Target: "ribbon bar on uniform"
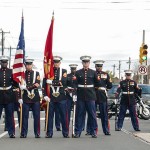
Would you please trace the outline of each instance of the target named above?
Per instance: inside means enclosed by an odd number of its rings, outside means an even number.
[[[94,87],[94,85],[82,85],[78,84],[78,87],[89,88],[90,87]]]
[[[134,92],[122,92],[122,94],[134,94]]]
[[[12,86],[8,86],[10,87],[0,87],[0,90],[7,90],[11,89]]]

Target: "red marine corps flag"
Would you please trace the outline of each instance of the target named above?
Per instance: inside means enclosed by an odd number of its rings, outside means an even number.
[[[50,27],[48,33],[45,46],[44,57],[44,71],[45,79],[53,79],[54,77],[53,62],[52,46],[53,40],[53,32],[54,16],[54,12],[53,14]],[[47,94],[50,98],[50,90],[47,84],[46,91]]]
[[[53,32],[54,16],[54,12],[53,14],[50,27],[48,33],[45,46],[44,57],[44,72],[45,80],[50,79],[51,81],[54,77],[53,62],[52,46],[53,40]],[[49,110],[49,103],[47,100],[47,109],[45,110],[46,114],[46,127],[45,125],[46,135],[47,135],[48,118]],[[46,82],[46,88],[45,86],[46,90],[45,88],[46,92],[46,94],[50,99],[50,84],[47,84]]]

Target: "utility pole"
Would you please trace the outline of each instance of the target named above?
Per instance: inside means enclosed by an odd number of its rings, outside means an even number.
[[[119,79],[120,79],[121,67],[121,60],[119,60]]]
[[[16,50],[18,48],[12,48],[11,46],[8,48],[4,48],[9,50],[9,68],[11,68],[11,62],[12,50],[15,49]]]
[[[113,75],[115,78],[115,71],[116,65],[114,63],[113,68]]]
[[[126,63],[129,63],[129,71],[131,68],[131,58],[129,56],[129,61]]]
[[[9,33],[11,32],[4,32],[1,28],[1,32],[0,32],[2,35],[1,43],[2,41],[1,45],[2,43],[2,55],[4,55],[4,43],[5,37],[4,39],[4,34]]]
[[[145,42],[145,30],[143,30],[143,36],[142,43],[144,46]],[[143,75],[141,75],[141,84],[143,84],[143,79],[144,81]]]
[[[143,30],[143,43],[145,43],[145,30]],[[148,74],[146,75],[145,76],[146,81],[145,81],[147,85],[148,83]],[[145,65],[148,66],[147,56],[146,55],[146,60]],[[148,48],[148,47],[147,46],[147,48]],[[148,73],[148,72],[147,71],[147,73]],[[143,80],[143,79],[142,78],[142,80]]]

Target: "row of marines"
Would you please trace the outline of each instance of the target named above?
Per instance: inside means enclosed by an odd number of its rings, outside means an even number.
[[[59,56],[54,56],[53,60],[54,62],[54,79],[43,79],[42,90],[43,88],[43,99],[49,104],[47,117],[46,138],[53,138],[53,126],[54,114],[56,110],[60,113],[58,116],[60,120],[62,128],[62,134],[64,138],[69,138],[69,130],[71,110],[73,97],[77,95],[76,108],[74,137],[79,138],[83,130],[85,122],[85,118],[86,112],[88,115],[87,120],[86,135],[90,135],[94,138],[97,138],[98,125],[96,115],[96,104],[98,105],[101,116],[102,128],[105,135],[110,135],[110,126],[108,117],[107,102],[107,90],[112,87],[112,83],[109,74],[101,70],[103,66],[104,61],[100,60],[94,61],[96,71],[89,68],[91,56],[81,56],[80,58],[82,62],[83,68],[78,70],[76,64],[70,64],[71,73],[67,75],[67,70],[60,67],[62,58]],[[0,116],[1,116],[3,108],[5,108],[6,118],[6,122],[8,133],[10,138],[15,138],[14,108],[17,106],[17,111],[19,108],[19,103],[22,107],[22,119],[21,125],[19,124],[21,128],[20,133],[20,138],[26,138],[28,133],[28,123],[29,113],[30,109],[32,109],[34,121],[34,130],[35,138],[40,138],[40,97],[38,89],[40,86],[40,81],[41,81],[39,72],[32,69],[33,65],[33,59],[26,59],[25,64],[26,69],[25,74],[26,85],[20,85],[13,80],[13,76],[12,69],[7,68],[8,62],[8,58],[4,56],[1,56],[0,61],[1,61],[0,78]],[[121,104],[120,109],[117,126],[118,126],[118,131],[120,131],[123,125],[126,110],[129,109],[131,116],[132,124],[135,131],[140,131],[138,121],[136,114],[135,102],[134,93],[140,90],[136,82],[131,79],[131,71],[127,69],[126,74],[126,79],[120,82],[116,95],[117,98],[120,92],[122,92]],[[47,94],[47,85],[51,86],[50,87],[50,98]],[[17,102],[15,99],[14,93],[17,93]],[[20,115],[18,118],[20,119]]]

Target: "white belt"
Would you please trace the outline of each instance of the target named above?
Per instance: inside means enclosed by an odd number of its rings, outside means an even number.
[[[98,87],[98,90],[101,90],[105,92],[107,98],[108,96],[107,91],[105,87]]]
[[[98,87],[98,90],[104,90],[105,92],[106,88],[104,87]]]
[[[86,88],[90,87],[94,87],[94,85],[82,85],[78,84],[78,87],[82,87]]]
[[[75,89],[73,88],[68,86],[67,88],[70,89]]]
[[[11,89],[12,86],[8,86],[10,87],[0,87],[0,90],[7,90]]]
[[[121,92],[124,94],[134,94],[134,92]]]

